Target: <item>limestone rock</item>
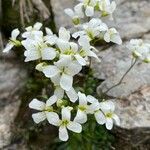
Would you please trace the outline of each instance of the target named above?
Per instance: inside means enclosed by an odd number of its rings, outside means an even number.
[[[0,115],[0,148],[2,148],[10,144],[11,140],[11,130],[13,123],[14,120],[18,112],[19,107],[20,105],[20,101],[16,101],[16,102],[11,103],[6,106],[3,108],[1,108]]]
[[[117,144],[116,147],[119,150],[120,148],[124,150],[129,150],[135,148],[135,147],[141,150],[146,150],[150,149],[150,143],[149,145],[150,137],[150,91],[150,86],[143,86],[138,90],[132,94],[131,94],[124,99],[119,99],[115,100],[116,106],[116,112],[119,116],[121,120],[121,124],[119,127],[115,127],[115,133],[118,138]]]

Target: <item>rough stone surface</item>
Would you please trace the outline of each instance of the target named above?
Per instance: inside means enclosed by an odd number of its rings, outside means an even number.
[[[99,53],[98,55],[102,58],[102,62],[100,64],[94,61],[93,65],[92,65],[94,72],[94,76],[100,79],[106,80],[98,87],[98,93],[104,92],[108,89],[114,85],[118,83],[121,78],[131,65],[131,52],[125,47],[125,43],[123,46],[115,46],[111,47],[107,50]],[[137,90],[142,86],[146,85],[150,85],[150,64],[140,63],[142,62],[137,62],[133,69],[126,75],[126,76],[123,81],[123,83],[109,91],[107,94],[110,96],[115,97],[123,97],[127,96],[133,92]]]
[[[12,136],[11,128],[12,130],[14,120],[18,112],[20,104],[19,95],[25,83],[27,77],[27,73],[21,65],[14,53],[7,54],[7,55],[2,53],[2,49],[0,49],[1,53],[0,54],[0,149],[2,149],[10,144],[11,140],[11,134]]]
[[[17,115],[20,104],[20,101],[16,101],[16,102],[11,103],[3,108],[1,108],[0,115],[0,148],[4,148],[6,146],[10,144],[11,140],[11,127],[12,129],[14,119],[16,116]]]
[[[119,150],[119,149],[128,150],[135,148],[141,150],[149,150],[150,148],[150,142],[149,144],[150,138],[150,92],[150,86],[143,86],[137,91],[131,94],[124,99],[119,99],[115,100],[116,106],[116,113],[119,114],[121,120],[121,124],[120,126],[115,128],[115,130],[114,130],[118,140],[116,147]]]

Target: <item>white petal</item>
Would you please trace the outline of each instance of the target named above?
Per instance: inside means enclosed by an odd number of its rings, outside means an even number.
[[[122,41],[119,35],[120,34],[115,34],[111,36],[111,40],[112,42],[117,44],[120,45],[122,44]]]
[[[109,131],[110,130],[113,128],[113,120],[111,118],[107,118],[106,121],[106,127]]]
[[[34,99],[29,103],[29,107],[36,110],[41,110],[41,111],[45,109],[45,103],[36,99]]]
[[[45,30],[46,30],[46,34],[49,35],[53,35],[53,33],[51,29],[46,27]]]
[[[115,106],[113,102],[109,100],[108,101],[100,102],[100,107],[102,111],[107,112],[108,110],[112,112],[115,110]]]
[[[72,18],[74,17],[74,13],[72,9],[68,8],[64,10],[65,13]]]
[[[114,119],[115,123],[115,124],[119,126],[120,125],[120,121],[119,117],[115,114],[114,113],[112,118]]]
[[[60,76],[61,78],[60,74],[58,74],[53,77],[51,77],[51,80],[54,84],[54,86],[60,86]]]
[[[79,123],[70,121],[70,122],[67,126],[68,129],[72,131],[77,133],[81,133],[82,129],[82,127]]]
[[[109,43],[111,39],[110,40],[110,36],[108,32],[107,31],[104,35],[104,40]]]
[[[95,115],[95,118],[98,124],[99,123],[101,125],[103,125],[106,121],[106,119],[104,115],[101,111],[97,111],[94,115]]]
[[[79,18],[83,18],[84,16],[83,9],[83,5],[84,4],[81,3],[77,4],[74,8],[75,12],[78,16]]]
[[[89,17],[94,15],[94,8],[90,6],[87,6],[85,12],[86,16],[88,16]]]
[[[58,114],[54,112],[46,112],[46,116],[49,123],[55,126],[59,126],[60,120]]]
[[[56,75],[60,72],[58,68],[56,66],[52,65],[47,65],[49,66],[44,67],[43,72],[45,75],[45,76],[50,78],[55,76]]]
[[[18,29],[14,29],[11,34],[11,38],[14,40],[16,40],[17,36],[21,33],[20,32]]]
[[[58,99],[62,99],[64,96],[64,91],[61,87],[57,86],[56,87],[54,93],[54,95],[56,95]]]
[[[92,104],[88,106],[87,110],[87,114],[88,113],[92,114],[95,113],[95,111],[98,111],[100,109],[99,102],[96,102],[92,103]]]
[[[78,50],[78,45],[76,43],[72,42],[70,42],[71,50],[72,48],[73,52],[77,52]]]
[[[42,26],[42,23],[36,22],[38,23],[35,23],[33,28],[38,31],[38,29],[39,31]]]
[[[51,45],[54,45],[56,43],[57,37],[54,35],[50,36],[48,35],[44,37],[44,39],[46,42],[44,43],[47,43]]]
[[[54,105],[52,104],[56,103],[57,99],[58,100],[57,96],[54,95],[50,97],[46,102],[46,107],[49,106]]]
[[[83,37],[80,37],[78,41],[80,45],[81,46],[82,46],[84,50],[90,50],[90,45],[89,41],[86,36],[81,36]]]
[[[61,40],[69,41],[70,39],[70,31],[67,30],[63,27],[62,26],[59,30],[59,38],[63,39]]]
[[[86,122],[87,120],[87,114],[84,112],[78,109],[77,113],[74,119],[74,121],[79,123],[82,124]]]
[[[67,141],[69,137],[68,136],[68,132],[65,126],[60,126],[59,131],[59,139],[63,141]]]
[[[65,41],[61,39],[58,39],[57,42],[57,44],[61,52],[63,52],[69,49],[70,49],[70,45],[68,41]]]
[[[86,95],[80,92],[78,92],[79,100],[79,105],[87,105]]]
[[[12,49],[14,45],[12,43],[8,43],[3,51],[5,53],[7,53]]]
[[[63,73],[60,80],[60,85],[64,90],[69,91],[71,89],[73,82],[73,77],[69,75]]]
[[[70,120],[71,118],[71,113],[72,107],[64,107],[64,109],[63,107],[61,111],[62,119],[63,120]]]
[[[85,59],[78,54],[74,55],[74,56],[81,65],[84,66],[86,65],[86,63]]]
[[[38,112],[40,113],[36,113],[32,115],[32,117],[35,123],[37,123],[37,124],[45,120],[46,119],[46,115],[45,112]]]
[[[72,37],[76,39],[77,37],[85,35],[85,31],[79,31],[74,33],[73,32]]]
[[[53,48],[49,48],[51,47],[47,48],[44,48],[42,51],[42,60],[53,60],[56,56],[56,50]]]
[[[90,95],[87,96],[87,101],[91,103],[94,103],[99,101],[94,97]]]
[[[74,103],[78,98],[78,96],[75,90],[73,89],[75,88],[72,88],[68,91],[66,91],[67,96],[69,97],[70,101]]]
[[[27,50],[24,52],[24,56],[27,58],[25,58],[25,62],[37,60],[37,59],[41,58],[41,55],[39,51],[37,50]]]
[[[82,66],[76,61],[72,61],[74,62],[71,62],[65,70],[66,73],[72,76],[76,75],[77,74],[82,70]]]

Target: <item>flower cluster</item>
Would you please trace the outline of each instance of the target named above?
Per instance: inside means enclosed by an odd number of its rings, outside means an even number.
[[[85,19],[87,17],[92,17],[96,15],[102,17],[106,17],[106,16],[110,18],[111,19],[112,19],[112,15],[116,8],[116,4],[115,1],[110,2],[110,0],[79,0],[80,3],[75,6],[73,10],[69,8],[65,9],[65,13],[72,18],[73,23],[76,25],[80,24],[82,19]]]
[[[137,59],[137,58],[146,63],[150,63],[150,44],[148,43],[144,43],[142,39],[132,39],[127,46],[127,47],[131,52],[132,50],[132,53],[133,57]]]
[[[35,66],[36,70],[42,72],[45,76],[51,80],[55,87],[53,96],[50,97],[45,103],[34,98],[29,105],[30,108],[40,111],[41,112],[33,113],[32,117],[35,123],[39,123],[47,119],[49,123],[55,126],[59,126],[59,138],[63,141],[68,140],[68,134],[67,129],[68,129],[74,132],[79,133],[83,130],[81,125],[87,121],[87,114],[94,114],[96,119],[99,124],[106,124],[106,129],[111,129],[113,126],[113,119],[119,125],[119,119],[114,113],[114,104],[111,102],[100,102],[92,96],[88,96],[78,91],[78,94],[73,87],[73,77],[81,71],[83,66],[85,66],[88,62],[88,57],[94,57],[99,61],[98,57],[94,52],[95,48],[91,46],[88,39],[84,36],[79,39],[77,43],[71,41],[71,35],[69,31],[62,27],[61,27],[59,31],[58,36],[54,34],[49,28],[45,28],[46,36],[41,30],[42,24],[38,22],[33,26],[27,27],[25,32],[21,35],[23,39],[22,42],[16,39],[20,33],[18,29],[12,30],[12,36],[9,42],[3,52],[9,52],[13,46],[21,45],[25,48],[24,54],[25,58],[25,62],[40,60],[40,63]],[[71,115],[71,110],[77,113],[73,119]],[[68,100],[63,98],[66,93]],[[107,109],[107,105],[109,106]]]

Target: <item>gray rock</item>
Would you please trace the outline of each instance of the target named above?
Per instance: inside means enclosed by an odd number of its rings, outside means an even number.
[[[123,38],[127,39],[131,38],[140,37],[145,33],[149,32],[150,30],[150,8],[149,10],[150,5],[150,1],[148,0],[135,0],[137,1],[131,0],[132,1],[128,0],[129,1],[117,0],[120,1],[120,4],[118,5],[114,15],[115,17],[115,25],[118,29],[122,37]]]
[[[115,127],[115,133],[118,138],[116,145],[117,149],[128,150],[135,148],[137,149],[137,148],[141,150],[146,150],[150,149],[150,143],[149,145],[150,137],[150,85],[148,86],[144,86],[142,87],[138,90],[135,93],[131,94],[124,99],[119,99],[115,100],[116,106],[116,112],[119,116],[121,120],[121,124],[119,127]]]
[[[0,73],[0,149],[4,149],[4,147],[7,147],[10,143],[11,142],[12,130],[14,120],[17,115],[20,106],[21,100],[20,102],[19,97],[21,90],[22,90],[27,78],[27,73],[25,69],[22,66],[18,59],[13,52],[12,52],[8,54],[4,54],[2,53],[2,49],[0,49]]]
[[[11,129],[13,125],[13,122],[18,112],[19,107],[20,105],[20,101],[16,101],[16,102],[11,103],[3,108],[1,109],[0,114],[0,148],[2,148],[10,144],[11,140]]]

